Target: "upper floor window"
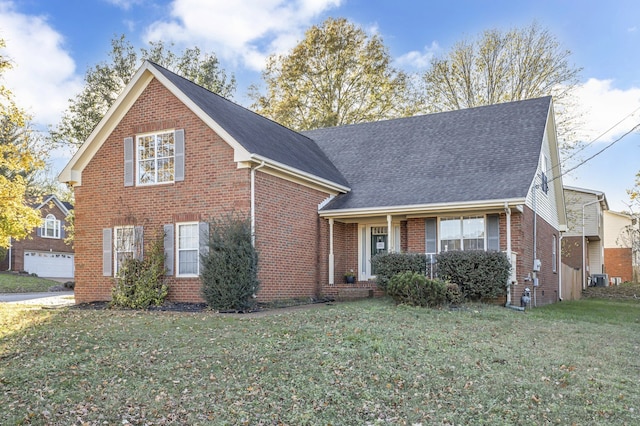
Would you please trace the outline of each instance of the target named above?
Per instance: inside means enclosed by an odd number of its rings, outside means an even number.
[[[40,237],[60,239],[61,227],[61,222],[52,214],[48,214],[45,219],[43,224],[40,229]]]
[[[175,154],[174,131],[167,132],[139,135],[136,139],[137,184],[141,185],[172,182],[174,181],[174,168]]]

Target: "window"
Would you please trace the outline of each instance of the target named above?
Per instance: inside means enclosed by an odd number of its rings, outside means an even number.
[[[50,238],[61,239],[61,223],[59,219],[58,221],[53,214],[48,214],[45,219],[44,223],[40,229],[40,236],[46,238]]]
[[[140,185],[174,182],[174,166],[175,154],[174,131],[168,132],[140,135],[136,137],[137,167],[137,183]]]
[[[557,239],[556,235],[553,235],[553,239],[552,244],[553,244],[552,249],[552,272],[556,273],[557,271]]]
[[[115,267],[114,274],[115,276],[125,260],[133,258],[135,254],[135,228],[132,226],[126,226],[124,227],[118,227],[114,228],[115,235],[114,238],[114,263]]]
[[[176,238],[177,242],[177,276],[197,276],[199,273],[199,227],[198,223],[183,223],[181,224],[177,224],[177,234]]]
[[[483,216],[470,216],[466,217],[440,218],[440,251],[463,250],[485,250],[485,222]]]

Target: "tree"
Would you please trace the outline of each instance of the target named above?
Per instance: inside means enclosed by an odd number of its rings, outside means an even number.
[[[41,221],[39,213],[33,208],[28,205],[26,199],[29,186],[29,177],[44,166],[44,161],[37,157],[32,141],[28,115],[16,105],[11,92],[5,86],[0,84],[0,247],[10,247],[10,238],[21,239],[29,235],[33,228],[40,225]],[[11,69],[11,62],[0,54],[0,77],[6,69]],[[4,40],[0,38],[0,49],[5,46]]]
[[[432,59],[430,69],[423,75],[425,86],[425,112],[438,112],[527,99],[550,95],[554,96],[555,108],[558,115],[557,126],[560,139],[566,145],[575,143],[575,130],[578,118],[572,112],[572,91],[577,85],[580,68],[576,68],[569,63],[570,51],[562,49],[556,38],[547,30],[534,23],[529,26],[504,32],[495,29],[486,31],[476,39],[459,41],[444,57],[436,57]]]
[[[144,60],[150,60],[224,97],[232,97],[235,91],[236,83],[234,75],[228,78],[225,71],[220,67],[217,57],[212,53],[202,53],[198,47],[185,49],[179,56],[171,50],[172,45],[167,45],[161,41],[151,42],[149,49],[141,48],[139,55],[123,35],[111,41],[112,49],[109,55],[110,61],[97,64],[86,72],[84,89],[73,99],[69,99],[69,106],[56,128],[49,131],[52,141],[59,144],[70,144],[78,146],[84,142],[126,86]]]
[[[257,112],[295,130],[304,130],[391,118],[409,115],[413,112],[408,90],[407,76],[390,65],[390,56],[381,38],[376,35],[368,36],[363,29],[343,19],[328,18],[321,26],[312,26],[305,34],[305,38],[287,55],[273,55],[269,57],[262,77],[266,85],[266,94],[260,94],[258,88],[253,87],[250,96],[254,101],[252,108]]]

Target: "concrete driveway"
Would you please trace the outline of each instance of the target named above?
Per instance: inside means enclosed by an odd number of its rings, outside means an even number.
[[[73,291],[59,291],[57,292],[22,293],[4,293],[0,294],[0,303],[9,303],[54,306],[63,306],[75,304],[74,293]]]

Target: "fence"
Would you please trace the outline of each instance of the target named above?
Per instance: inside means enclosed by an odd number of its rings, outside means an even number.
[[[562,283],[561,298],[566,301],[573,300],[577,300],[581,298],[582,290],[582,275],[580,269],[575,269],[565,264],[561,264]]]

